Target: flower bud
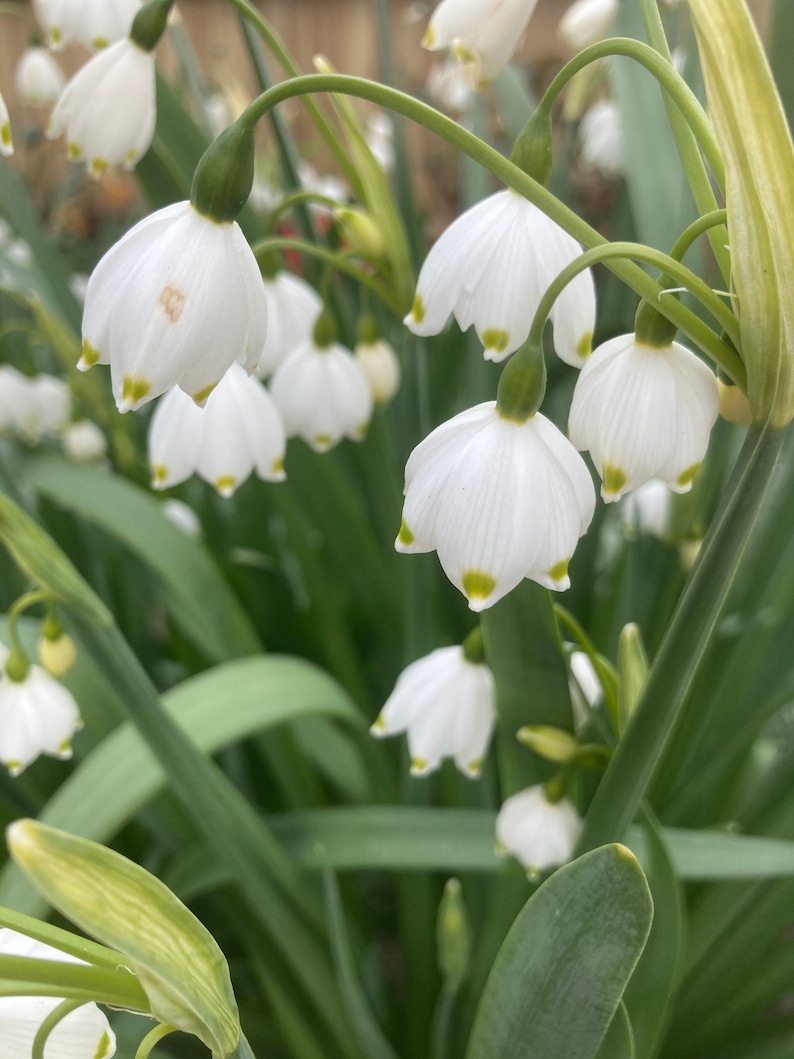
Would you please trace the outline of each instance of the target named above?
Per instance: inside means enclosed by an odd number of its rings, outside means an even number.
[[[53,639],[49,639],[45,636],[38,642],[38,656],[41,664],[54,678],[62,678],[73,668],[77,655],[75,644],[71,637],[64,633]]]
[[[541,725],[523,726],[517,733],[516,738],[524,745],[548,761],[561,764],[569,762],[576,756],[579,745],[577,739],[570,733],[562,729],[551,726]]]
[[[743,427],[749,427],[752,422],[752,411],[747,397],[738,386],[725,382],[718,378],[719,404],[719,412],[722,418],[727,421]]]
[[[241,121],[237,121],[227,128],[208,148],[197,165],[192,184],[190,201],[199,213],[218,223],[234,220],[243,208],[250,194],[253,183],[255,145],[253,128]]]
[[[334,210],[334,217],[339,227],[343,239],[353,251],[370,260],[378,260],[384,257],[386,250],[386,246],[382,233],[372,216],[364,210],[354,207],[340,206]]]
[[[449,993],[457,993],[469,970],[471,953],[471,930],[459,880],[452,878],[447,881],[439,908],[437,923],[437,940],[438,962],[443,981],[444,990]]]

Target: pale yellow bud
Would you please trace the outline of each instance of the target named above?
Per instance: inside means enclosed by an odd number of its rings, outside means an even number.
[[[54,678],[60,678],[66,675],[74,666],[77,654],[74,642],[68,634],[64,633],[51,640],[45,636],[40,639],[38,646],[38,656],[41,664]]]
[[[386,404],[391,401],[399,389],[401,378],[401,371],[399,361],[391,345],[382,339],[371,342],[360,342],[356,347],[354,353],[356,361],[368,381],[374,402],[379,405]]]
[[[725,384],[718,378],[719,402],[719,414],[727,421],[748,428],[752,422],[752,414],[748,398],[738,386]]]

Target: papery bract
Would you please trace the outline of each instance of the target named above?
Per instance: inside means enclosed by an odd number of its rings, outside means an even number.
[[[286,439],[284,427],[277,407],[264,385],[255,376],[249,376],[241,365],[233,364],[201,409],[179,388],[172,389],[159,403],[151,420],[149,434],[149,459],[155,488],[167,488],[185,480],[194,473],[215,487],[222,496],[229,497],[255,471],[260,478],[270,481],[282,481],[285,477],[283,466]]]
[[[437,551],[443,569],[454,585],[467,597],[471,610],[479,611],[494,604],[527,577],[551,589],[561,590],[569,587],[568,564],[580,536],[586,531],[594,512],[595,496],[592,481],[583,460],[560,431],[540,413],[521,423],[501,418],[494,402],[486,402],[461,413],[437,428],[412,452],[406,467],[403,523],[395,545],[400,552]]]
[[[715,374],[687,348],[676,342],[660,348],[640,344],[632,334],[612,338],[594,351],[576,382],[570,413],[569,436],[579,450],[588,450],[602,479],[602,498],[613,501],[652,478],[658,478],[677,493],[690,490],[693,476],[704,456],[712,427],[718,414],[718,395]]]
[[[439,333],[453,313],[462,331],[473,325],[484,347],[485,359],[500,361],[519,348],[527,338],[539,301],[558,273],[582,253],[580,245],[534,205],[510,189],[487,197],[456,219],[432,247],[420,271],[414,305],[404,322],[414,334],[427,336]],[[566,363],[580,367],[590,352],[595,316],[595,296],[592,276],[588,269],[567,285],[551,310],[555,350]]]
[[[425,775],[437,769],[444,757],[452,757],[459,770],[471,778],[479,775],[483,758],[490,740],[495,718],[495,691],[492,673],[485,664],[467,660],[462,647],[453,646],[438,649],[409,665],[400,675],[393,691],[370,730],[375,737],[391,736],[407,730],[412,775]]]
[[[97,54],[76,73],[63,90],[53,110],[47,134],[51,139],[66,133],[68,157],[75,161],[85,161],[90,173],[97,176],[106,170],[121,165],[131,170],[151,145],[156,121],[154,56],[126,38]]]
[[[78,366],[83,371],[97,363],[110,364],[114,397],[121,412],[134,409],[177,385],[202,405],[231,365],[239,358],[251,370],[259,361],[267,332],[267,306],[257,262],[236,222],[218,223],[199,213],[188,201],[159,210],[136,225],[101,260],[88,281],[83,322],[83,355]]]
[[[567,862],[572,858],[582,825],[578,812],[568,798],[550,802],[543,785],[534,785],[506,799],[499,812],[496,824],[497,846],[516,857],[529,872],[538,872]]]

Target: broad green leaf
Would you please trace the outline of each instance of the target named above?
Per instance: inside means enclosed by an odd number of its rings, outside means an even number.
[[[771,417],[772,424],[783,427],[794,417],[794,216],[790,207],[794,197],[794,150],[785,115],[752,17],[744,0],[691,0],[690,7],[704,72],[710,114],[725,161],[728,228],[732,265],[732,281],[737,297],[742,355],[747,367],[749,400],[755,420]]]
[[[227,961],[211,934],[162,882],[138,865],[114,851],[31,820],[21,820],[10,826],[6,835],[12,856],[46,898],[67,918],[126,957],[143,986],[155,1017],[198,1037],[221,1059],[232,1056],[242,1036]]]
[[[511,928],[494,964],[479,1006],[466,1059],[536,1059],[540,1056],[564,1056],[568,1059],[595,1059],[642,951],[652,925],[653,907],[648,887],[637,860],[624,846],[612,845],[594,850],[554,873],[529,900]]]
[[[203,546],[187,537],[164,517],[159,503],[143,489],[113,474],[87,467],[74,465],[53,457],[31,460],[25,469],[25,481],[41,495],[95,524],[122,542],[151,569],[163,587],[165,605],[174,620],[191,640],[212,660],[221,661],[262,650],[257,635],[243,609]]]
[[[187,680],[162,696],[165,709],[202,752],[213,753],[258,731],[320,715],[360,724],[359,715],[339,686],[316,667],[302,660],[278,656],[267,656],[234,661]],[[102,742],[75,770],[44,809],[40,821],[101,843],[110,840],[147,802],[167,787],[167,775],[132,724],[124,723]],[[11,864],[0,873],[0,902],[31,914],[45,914],[46,906],[27,886]]]
[[[670,851],[674,865],[681,878],[707,880],[780,878],[794,876],[794,841],[705,830],[670,829],[663,829],[664,839]]]
[[[621,1001],[598,1051],[596,1059],[635,1059],[636,1051],[632,1026],[625,1003]]]

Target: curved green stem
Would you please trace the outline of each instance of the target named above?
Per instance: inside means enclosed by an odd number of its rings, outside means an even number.
[[[340,204],[335,200],[319,193],[306,190],[299,190],[288,194],[282,200],[271,212],[267,221],[267,229],[269,233],[275,231],[276,224],[280,217],[294,206],[303,203],[311,203],[324,206],[331,210],[335,209]]]
[[[87,1002],[79,1000],[65,1000],[51,1011],[39,1026],[32,1044],[31,1053],[31,1059],[45,1059],[45,1049],[48,1038],[59,1023],[72,1012]]]
[[[136,976],[125,968],[112,969],[26,957],[1,955],[0,960],[0,996],[47,996],[87,1002],[93,1001],[142,1013],[150,1013],[149,1001]]]
[[[541,185],[499,153],[456,122],[425,104],[399,91],[357,77],[335,74],[317,74],[303,76],[275,86],[252,102],[240,119],[253,125],[271,108],[295,96],[318,92],[342,93],[365,99],[404,115],[460,149],[540,209],[587,249],[608,245],[607,240]],[[663,289],[639,266],[627,260],[607,259],[607,267],[641,297],[654,304],[665,317],[715,360],[720,360],[727,348],[697,316],[672,297],[657,305]]]
[[[269,238],[254,244],[252,249],[257,258],[277,250],[291,250],[318,258],[333,268],[349,275],[378,296],[396,315],[400,315],[398,305],[387,288],[372,276],[347,258],[326,248],[297,239],[279,238]]]
[[[226,1],[254,26],[265,44],[290,78],[297,78],[301,76],[299,68],[294,62],[282,40],[256,9],[246,0],[228,0]],[[356,171],[332,127],[319,107],[313,100],[306,100],[306,107],[311,117],[353,190],[357,199],[362,200],[363,194],[360,179]]]
[[[717,200],[707,171],[691,128],[670,97],[664,92],[664,100],[673,134],[686,171],[690,187],[698,212],[705,216],[718,208]],[[649,44],[667,61],[673,63],[657,0],[640,0],[642,15]],[[710,230],[709,238],[713,253],[726,284],[730,283],[731,269],[727,235],[727,229],[723,226],[720,230]]]
[[[698,218],[685,229],[676,241],[669,255],[676,260],[680,261],[695,241],[701,235],[720,225],[725,226],[728,212],[724,209],[717,209]]]
[[[562,291],[575,276],[596,263],[605,263],[612,258],[629,257],[656,266],[682,284],[705,306],[732,339],[738,343],[738,327],[735,317],[708,285],[694,273],[672,257],[641,244],[622,242],[594,248],[577,258],[558,274],[541,299],[534,317],[527,341],[528,346],[539,345],[549,313]],[[701,327],[711,335],[709,342],[698,342],[719,367],[743,388],[747,387],[745,366],[738,355],[709,328],[701,322]],[[666,315],[660,301],[663,289],[653,304],[658,311]]]
[[[152,1029],[142,1040],[135,1054],[135,1059],[149,1059],[150,1054],[154,1047],[165,1037],[176,1031],[176,1027],[166,1024],[160,1024]]]
[[[0,325],[0,342],[8,335],[13,333],[22,332],[32,334],[40,334],[40,330],[33,321],[22,318],[13,318]]]
[[[37,589],[24,594],[16,600],[8,610],[7,615],[9,638],[12,646],[21,649],[21,645],[17,627],[19,618],[24,611],[30,607],[45,602],[51,605],[54,601],[52,595],[45,591]]]
[[[569,61],[550,83],[539,105],[539,110],[550,112],[554,102],[561,91],[576,74],[591,63],[605,57],[620,56],[631,58],[646,68],[657,80],[685,119],[704,155],[720,188],[724,188],[724,166],[721,153],[709,119],[700,102],[669,61],[661,56],[658,51],[647,44],[630,38],[611,38],[589,46]]]

